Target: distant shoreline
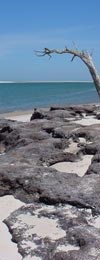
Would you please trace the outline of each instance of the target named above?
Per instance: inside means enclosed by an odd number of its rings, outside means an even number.
[[[21,83],[19,84],[28,83],[93,83],[93,81],[24,81],[18,82],[20,81],[16,82],[18,81],[0,81],[0,84],[6,84],[10,83],[12,84],[15,83],[13,84],[17,83],[15,84],[19,83],[17,84]]]

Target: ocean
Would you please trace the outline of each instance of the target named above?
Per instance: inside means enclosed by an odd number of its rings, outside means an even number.
[[[21,110],[27,110],[40,107],[49,107],[53,105],[58,105],[79,104],[96,103],[100,102],[94,85],[92,82],[40,82],[38,83],[0,83],[0,113],[16,111]]]

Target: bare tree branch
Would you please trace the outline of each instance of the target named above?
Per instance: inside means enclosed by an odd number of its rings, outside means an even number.
[[[35,54],[40,57],[42,56],[46,56],[47,55],[50,59],[52,56],[52,54],[68,54],[72,55],[72,57],[71,61],[73,61],[75,57],[77,57],[81,59],[85,64],[88,68],[89,71],[91,75],[96,88],[97,92],[100,98],[100,77],[97,72],[92,60],[92,52],[90,55],[87,50],[85,50],[79,51],[74,45],[75,49],[69,49],[66,45],[65,48],[62,50],[54,49],[44,48],[44,50],[40,51],[35,51]]]
[[[71,58],[71,63],[73,61],[76,56],[77,55],[73,55],[72,60]]]

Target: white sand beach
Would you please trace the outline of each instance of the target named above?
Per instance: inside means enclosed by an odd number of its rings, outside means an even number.
[[[24,122],[29,122],[30,120],[30,118],[33,112],[33,110],[29,110],[25,111],[17,111],[6,113],[0,114],[0,118],[5,118],[6,119],[19,121]]]

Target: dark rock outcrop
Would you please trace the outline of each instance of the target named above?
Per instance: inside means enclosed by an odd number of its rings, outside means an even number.
[[[44,115],[40,112],[36,110],[38,109],[35,109],[30,119],[31,121],[37,119],[43,119],[44,117]]]
[[[40,257],[44,260],[62,260],[66,259],[71,260],[89,260],[91,259],[96,260],[100,258],[100,230],[97,226],[96,219],[100,218],[100,128],[99,124],[84,126],[78,123],[78,119],[82,118],[86,115],[91,115],[96,117],[98,113],[99,107],[94,105],[84,105],[80,106],[68,106],[60,108],[53,107],[49,110],[41,110],[33,112],[33,121],[25,123],[15,121],[0,119],[0,196],[8,195],[13,195],[27,204],[26,206],[14,212],[5,221],[12,235],[13,240],[17,243],[19,250],[23,257],[30,256],[35,256]],[[83,177],[78,177],[77,171],[72,174],[66,165],[66,172],[60,172],[52,168],[54,163],[63,162],[69,162],[73,165],[87,155],[94,155],[87,171],[85,172]],[[59,226],[62,236],[54,240],[50,237],[50,233],[43,237],[34,231],[34,226],[36,225],[35,218],[41,222],[45,217],[45,223],[50,221]],[[25,221],[29,215],[33,220],[31,227]],[[33,233],[30,235],[28,232],[31,228]],[[75,147],[78,148],[75,154]],[[26,218],[21,220],[22,216]],[[16,227],[14,225],[16,221]]]

